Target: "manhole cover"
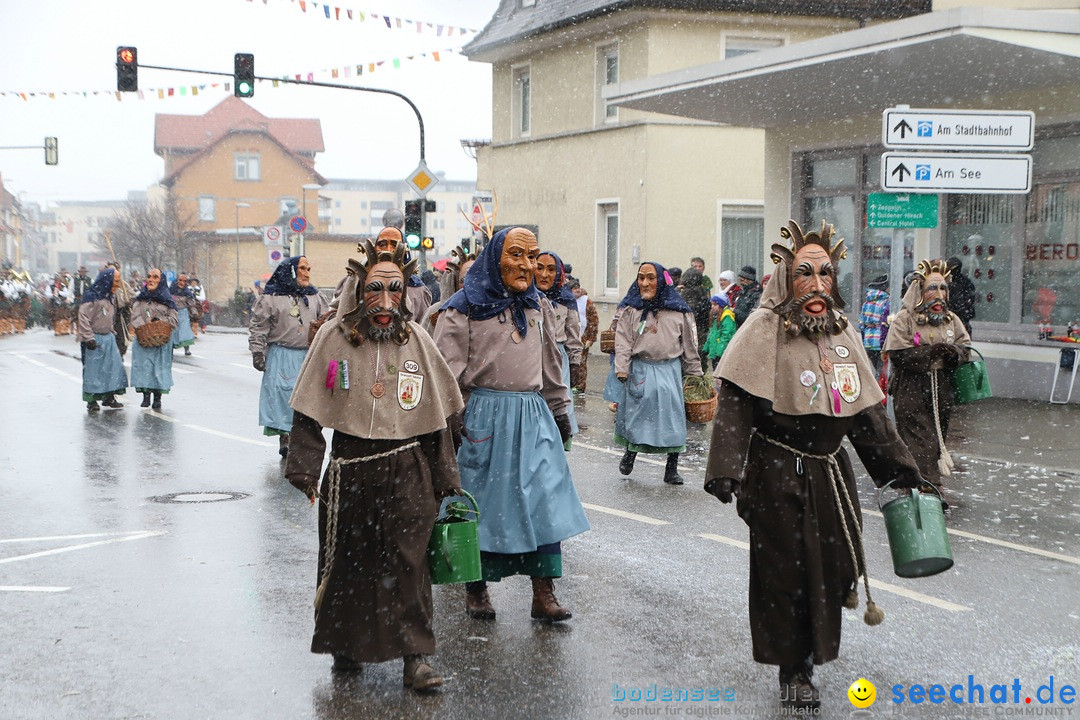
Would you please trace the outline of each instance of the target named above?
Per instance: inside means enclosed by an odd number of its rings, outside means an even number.
[[[209,491],[205,492],[182,492],[150,497],[151,501],[162,503],[175,504],[190,504],[222,502],[243,499],[251,496],[247,493],[228,491]]]

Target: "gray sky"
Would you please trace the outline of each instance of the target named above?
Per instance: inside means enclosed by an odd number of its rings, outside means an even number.
[[[6,188],[26,201],[125,199],[129,190],[142,190],[162,177],[163,161],[152,152],[155,114],[202,114],[231,94],[208,86],[232,79],[140,68],[139,88],[175,88],[176,95],[162,99],[150,91],[141,100],[131,93],[116,101],[115,51],[118,45],[136,45],[140,64],[232,72],[234,52],[254,52],[256,73],[263,77],[314,73],[314,80],[392,89],[408,96],[419,108],[425,123],[427,163],[453,180],[475,178],[475,162],[459,147],[461,138],[488,138],[491,134],[491,72],[488,64],[470,63],[461,55],[441,51],[439,63],[418,54],[459,47],[474,36],[459,34],[458,28],[481,29],[492,16],[499,0],[380,0],[376,2],[337,0],[342,20],[326,19],[321,2],[301,12],[299,0],[1,0],[0,23],[10,40],[0,45],[0,146],[42,145],[45,136],[59,137],[59,166],[45,166],[43,150],[0,150],[0,171]],[[316,170],[327,177],[405,178],[419,162],[419,136],[414,114],[402,100],[387,95],[259,83],[250,105],[269,117],[313,117],[321,119],[326,150],[317,157]],[[453,27],[452,35],[423,25],[420,32],[406,19]],[[344,67],[365,64],[363,77],[344,78]],[[385,61],[374,73],[367,73],[366,63]],[[371,15],[391,16],[393,29]],[[190,86],[209,85],[192,97]],[[16,92],[40,94],[24,101]],[[347,20],[346,8],[354,10],[354,20]],[[179,87],[188,87],[188,96],[179,96]],[[52,91],[57,99],[39,96]],[[358,20],[361,9],[369,19]],[[337,80],[329,71],[339,68]]]

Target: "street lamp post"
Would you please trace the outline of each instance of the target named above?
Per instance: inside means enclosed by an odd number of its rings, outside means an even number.
[[[240,244],[239,221],[239,209],[244,208],[250,208],[251,204],[244,202],[237,202],[235,205],[235,230],[236,234],[235,238],[236,256],[236,289],[240,291]]]
[[[302,185],[302,217],[307,221],[306,208],[306,194],[308,190],[319,190],[324,186],[314,183],[310,183]],[[297,252],[298,256],[304,256],[306,252],[306,229],[300,236],[299,246]],[[316,212],[318,215],[318,201],[316,201]]]

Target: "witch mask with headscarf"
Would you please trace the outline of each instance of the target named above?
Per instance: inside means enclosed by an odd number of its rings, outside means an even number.
[[[560,304],[577,311],[577,299],[567,285],[565,264],[557,253],[549,251],[543,251],[538,255],[536,282],[538,288],[553,304]],[[550,282],[547,281],[550,275]]]
[[[144,301],[158,303],[175,310],[177,307],[172,295],[166,287],[162,279],[161,271],[156,268],[152,268],[148,271],[146,283],[141,290],[135,297],[135,301]],[[156,271],[157,275],[153,275]]]
[[[692,310],[675,288],[665,267],[657,262],[643,262],[639,267],[636,281],[631,286],[618,307],[631,307],[642,310],[641,321],[645,321],[650,313],[655,315],[661,310],[674,310],[689,314]]]
[[[88,290],[83,293],[81,302],[84,304],[99,300],[112,300],[115,284],[115,270],[110,267],[106,267],[97,276]]]
[[[411,332],[408,324],[411,314],[406,301],[405,278],[416,271],[417,259],[405,263],[405,247],[398,244],[391,253],[379,251],[369,238],[360,246],[367,259],[363,264],[352,258],[348,262],[346,282],[342,291],[339,306],[342,320],[339,327],[351,344],[358,345],[366,338],[377,341],[392,340],[401,346],[407,342]]]
[[[305,306],[308,306],[308,296],[317,294],[317,288],[311,284],[301,286],[298,281],[298,266],[304,256],[290,258],[279,263],[263,290],[262,295],[280,295],[295,296],[302,300]]]

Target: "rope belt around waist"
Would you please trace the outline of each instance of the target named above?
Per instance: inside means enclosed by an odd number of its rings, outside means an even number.
[[[339,503],[341,467],[369,462],[393,456],[409,449],[419,446],[419,442],[414,440],[410,442],[384,452],[366,456],[346,459],[331,456],[327,478],[327,520],[324,553],[325,557],[322,575],[315,595],[314,606],[317,611],[320,607],[333,569],[335,552]]]
[[[878,625],[884,620],[884,612],[872,600],[864,551],[861,536],[861,530],[850,495],[844,482],[842,472],[836,457],[840,451],[840,447],[828,454],[813,454],[789,446],[758,431],[757,436],[768,443],[792,453],[796,460],[796,474],[803,475],[802,457],[813,458],[824,462],[835,505],[841,521],[841,526],[856,576],[856,588],[860,563],[863,569],[862,575],[867,598],[864,622],[868,625]],[[858,608],[857,590],[853,588],[844,601],[844,606],[850,609]],[[855,535],[854,542],[847,522],[849,516]]]

